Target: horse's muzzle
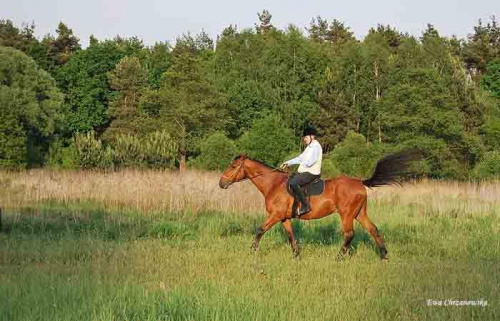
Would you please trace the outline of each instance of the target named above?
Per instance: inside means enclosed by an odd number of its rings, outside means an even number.
[[[227,181],[219,181],[219,187],[223,189],[227,189],[232,183],[233,182]]]

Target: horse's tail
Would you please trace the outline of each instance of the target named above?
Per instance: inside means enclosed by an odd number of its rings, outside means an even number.
[[[380,186],[398,184],[396,185],[401,185],[402,179],[404,178],[409,174],[408,169],[411,162],[421,159],[422,153],[417,149],[407,149],[384,157],[377,162],[373,175],[368,179],[361,181],[364,185],[371,188]]]

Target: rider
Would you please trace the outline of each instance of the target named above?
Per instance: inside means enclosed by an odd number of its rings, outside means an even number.
[[[316,139],[317,133],[316,128],[309,126],[303,130],[303,140],[306,146],[305,150],[297,157],[282,163],[280,167],[282,170],[291,165],[299,164],[298,173],[290,179],[290,187],[301,203],[301,207],[298,215],[300,216],[312,210],[300,186],[302,186],[320,177],[321,172],[322,154],[322,148],[320,144]]]

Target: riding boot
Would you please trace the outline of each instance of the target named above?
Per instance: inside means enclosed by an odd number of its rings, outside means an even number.
[[[301,186],[295,185],[293,185],[291,186],[294,192],[294,193],[299,200],[301,204],[300,210],[298,214],[300,216],[310,211],[312,209],[311,208],[304,194],[304,193],[300,187]]]

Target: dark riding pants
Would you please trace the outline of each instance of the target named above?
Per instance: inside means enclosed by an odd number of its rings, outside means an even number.
[[[301,187],[302,186],[320,177],[320,175],[315,175],[308,172],[303,172],[305,173],[298,173],[293,176],[290,180],[290,187],[291,189],[294,193],[301,203],[303,207],[308,207],[309,205],[306,198],[304,193]]]

